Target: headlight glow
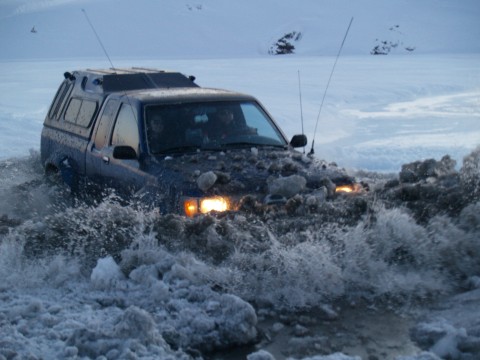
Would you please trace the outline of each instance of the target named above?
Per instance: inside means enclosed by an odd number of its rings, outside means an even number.
[[[228,210],[228,203],[226,199],[221,197],[216,197],[218,198],[210,198],[200,199],[200,212],[203,213],[207,213],[211,211],[217,211],[222,212]]]
[[[210,198],[189,198],[185,200],[183,204],[185,213],[187,216],[192,217],[200,213],[205,214],[212,211],[222,212],[230,209],[230,204],[228,198],[222,197],[212,197]]]
[[[335,190],[336,192],[337,193],[342,193],[340,192],[347,193],[357,193],[361,191],[361,186],[358,184],[354,183],[352,184],[340,186],[337,186]]]

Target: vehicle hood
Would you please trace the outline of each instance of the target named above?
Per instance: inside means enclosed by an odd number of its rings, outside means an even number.
[[[279,196],[287,199],[299,193],[307,193],[325,187],[329,195],[335,192],[335,185],[353,184],[354,179],[348,175],[344,169],[339,168],[334,164],[330,164],[290,149],[259,148],[252,147],[240,149],[231,149],[227,151],[202,151],[188,154],[153,157],[149,162],[147,171],[164,182],[169,180],[177,189],[181,189],[184,194],[195,196],[212,195],[230,195],[239,196],[250,194],[261,197],[270,196]]]

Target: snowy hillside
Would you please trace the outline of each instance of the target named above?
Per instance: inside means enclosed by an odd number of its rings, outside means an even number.
[[[355,19],[344,50],[344,54],[369,54],[376,48],[384,52],[403,54],[414,53],[480,53],[480,27],[477,22],[480,17],[480,3],[476,0],[425,0],[421,1],[347,0],[302,0],[298,1],[256,0],[229,1],[219,0],[170,0],[158,1],[140,0],[135,2],[126,0],[78,1],[67,0],[57,1],[32,1],[11,0],[0,2],[0,58],[47,58],[104,56],[102,51],[81,10],[85,9],[112,58],[125,57],[196,58],[201,57],[240,57],[266,55],[276,42],[287,34],[295,33],[300,41],[292,41],[295,53],[303,55],[335,55],[351,17]]]

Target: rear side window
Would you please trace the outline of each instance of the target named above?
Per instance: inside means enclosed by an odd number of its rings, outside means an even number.
[[[75,99],[75,98],[70,101],[70,103],[65,114],[65,120],[72,123],[75,123],[82,103],[83,102],[79,99]]]
[[[67,108],[65,115],[65,121],[87,128],[89,127],[97,109],[97,104],[95,101],[82,99],[72,98]]]
[[[135,116],[134,110],[131,106],[123,103],[118,115],[113,132],[111,144],[114,146],[121,145],[126,145],[132,147],[138,154],[139,148],[139,132],[138,127],[137,120]]]
[[[67,80],[65,80],[61,85],[55,97],[51,107],[48,115],[50,119],[54,119],[54,118],[58,119],[63,109],[65,102],[73,87],[74,82]]]
[[[76,124],[80,126],[87,127],[89,127],[97,109],[97,103],[94,101],[87,100],[83,100],[77,119]]]

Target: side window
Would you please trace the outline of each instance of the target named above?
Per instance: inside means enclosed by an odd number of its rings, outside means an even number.
[[[54,102],[53,102],[48,115],[51,119],[57,118],[58,119],[63,109],[66,99],[67,99],[74,84],[72,81],[66,80],[61,84],[61,85],[55,97]]]
[[[105,106],[104,110],[100,119],[96,132],[94,140],[94,145],[96,149],[101,149],[107,144],[107,140],[112,119],[114,119],[118,109],[119,103],[117,100],[109,100]]]
[[[241,106],[247,125],[248,126],[257,129],[258,135],[272,138],[277,139],[281,137],[277,131],[270,122],[265,114],[256,104],[252,103],[242,103]]]
[[[76,120],[76,124],[83,127],[87,128],[89,127],[97,109],[97,104],[95,101],[89,100],[83,100],[80,109],[78,116]]]
[[[82,101],[79,99],[74,99],[76,98],[72,99],[71,100],[67,108],[65,115],[65,120],[72,123],[75,123],[81,106]]]
[[[134,113],[134,109],[129,105],[123,103],[121,108],[116,121],[112,136],[111,145],[115,146],[120,145],[127,145],[132,147],[138,154],[139,148],[139,132],[136,118]]]
[[[90,100],[83,100],[75,98],[72,98],[69,104],[65,113],[65,121],[67,121],[83,127],[88,128],[90,125],[97,108],[97,102]]]

